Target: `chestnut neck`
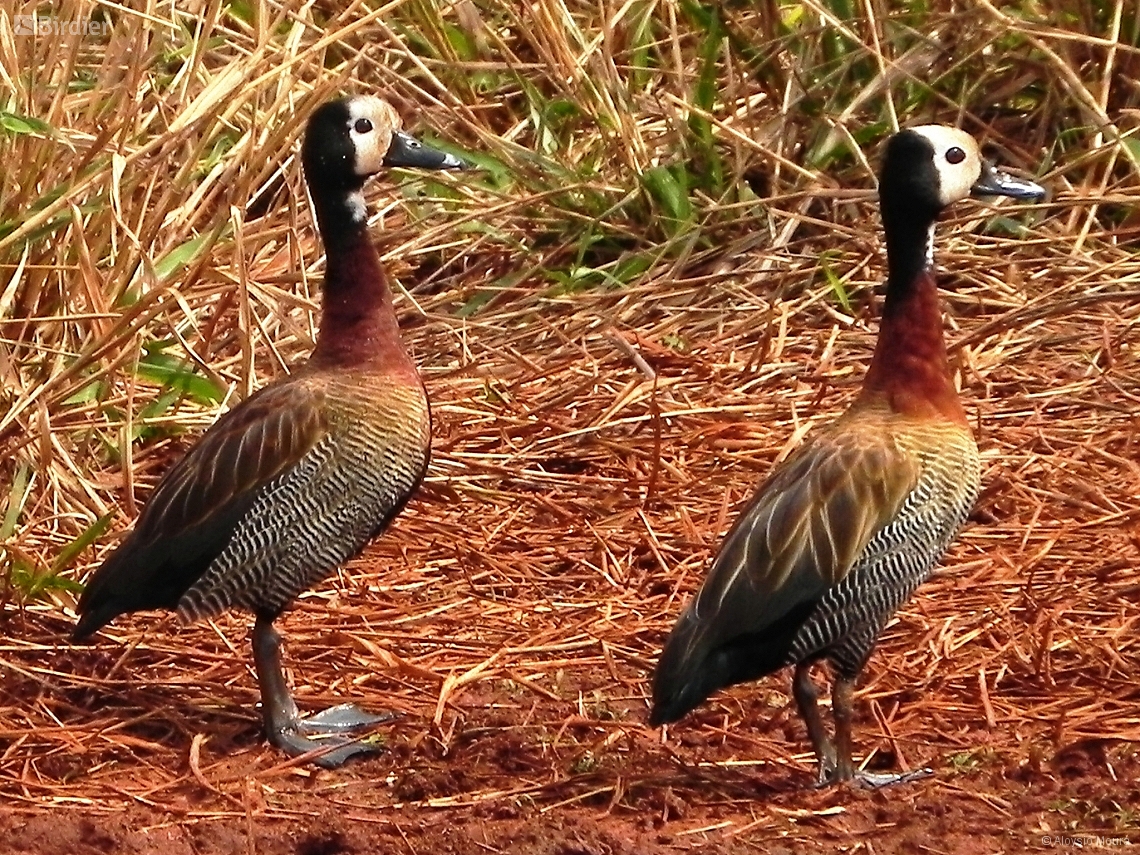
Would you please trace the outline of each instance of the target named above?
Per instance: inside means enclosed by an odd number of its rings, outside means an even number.
[[[883,216],[887,239],[888,267],[887,291],[875,351],[863,385],[861,399],[884,400],[893,411],[914,417],[941,419],[966,425],[966,417],[953,382],[945,344],[937,285],[931,269],[930,250],[936,211],[924,216],[915,216],[916,210],[896,211],[884,199]]]
[[[402,342],[388,281],[377,252],[368,235],[364,202],[359,188],[344,188],[339,192],[322,194],[319,187],[311,187],[318,226],[326,251],[326,270],[323,292],[321,321],[316,345],[309,362],[319,367],[371,367],[418,376]]]

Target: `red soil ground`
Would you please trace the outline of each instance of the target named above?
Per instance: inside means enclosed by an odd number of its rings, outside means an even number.
[[[985,493],[942,568],[891,623],[859,686],[856,751],[872,768],[933,768],[932,777],[878,792],[814,788],[811,756],[783,674],[721,694],[663,735],[645,727],[647,676],[681,604],[697,584],[734,507],[814,422],[834,417],[849,401],[870,353],[875,327],[869,301],[855,321],[841,319],[814,291],[765,315],[753,294],[772,293],[774,272],[736,270],[662,295],[624,291],[535,301],[471,338],[470,358],[456,356],[456,316],[445,312],[409,329],[435,405],[437,436],[433,478],[389,533],[349,569],[300,600],[281,623],[299,702],[307,711],[348,699],[402,716],[380,730],[385,751],[333,772],[292,764],[262,743],[243,615],[186,627],[152,614],[123,619],[82,648],[64,643],[72,621],[61,602],[3,614],[0,662],[0,852],[42,855],[241,853],[329,855],[344,853],[599,855],[687,852],[1066,852],[1140,844],[1140,596],[1134,569],[1140,548],[1140,470],[1133,461],[1140,367],[1128,321],[1110,301],[1001,331],[958,350],[965,399],[983,451]],[[970,271],[948,307],[955,324],[981,329],[1007,309],[974,293]],[[136,455],[140,484],[156,476],[177,448]],[[657,373],[651,382],[613,330],[645,330],[626,337]],[[1066,283],[1038,277],[1025,300]]]

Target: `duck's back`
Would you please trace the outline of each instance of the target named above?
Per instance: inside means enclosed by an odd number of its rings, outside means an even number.
[[[299,380],[309,395],[322,400],[327,432],[292,468],[261,488],[224,549],[180,599],[177,607],[181,617],[191,619],[214,615],[232,605],[276,616],[295,598],[359,552],[400,511],[422,478],[429,459],[430,417],[422,386],[408,383],[387,373],[360,372],[345,375],[313,374]]]
[[[958,423],[907,417],[873,405],[858,409],[836,423],[834,431],[851,431],[889,443],[912,465],[916,478],[893,517],[869,539],[845,576],[825,591],[792,641],[783,664],[791,664],[825,656],[845,673],[854,675],[862,666],[884,624],[929,575],[963,524],[980,491],[980,463],[976,444],[967,426]],[[844,525],[844,520],[834,520],[835,525]]]
[[[976,445],[966,424],[897,413],[883,400],[863,400],[813,437],[777,469],[742,512],[728,535],[699,593],[685,607],[665,647],[655,679],[654,722],[676,720],[720,688],[762,676],[787,665],[827,657],[847,673],[861,667],[883,625],[931,571],[966,518],[979,490],[980,468]]]
[[[208,616],[237,605],[262,615],[277,615],[298,595],[355,554],[399,512],[424,475],[430,448],[430,415],[422,384],[405,373],[362,367],[344,372],[306,366],[285,380],[267,386],[223,416],[159,484],[134,530],[90,580],[79,607],[82,617],[75,636],[83,638],[123,612],[155,608],[176,608],[184,619]]]

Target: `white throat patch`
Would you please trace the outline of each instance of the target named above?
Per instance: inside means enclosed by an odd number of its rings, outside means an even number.
[[[367,216],[367,208],[364,196],[362,191],[358,190],[349,193],[346,199],[347,205],[354,223],[362,224],[366,222]]]

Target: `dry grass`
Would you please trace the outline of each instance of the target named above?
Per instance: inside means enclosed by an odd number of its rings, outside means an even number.
[[[1133,437],[1140,408],[1140,259],[1136,256],[1138,20],[1124,5],[1075,3],[1063,26],[980,3],[959,16],[945,3],[909,17],[881,2],[846,20],[836,3],[734,5],[720,22],[690,3],[533,4],[522,20],[511,3],[355,5],[350,13],[262,3],[248,20],[213,6],[174,15],[76,3],[59,17],[109,16],[107,40],[20,38],[0,11],[0,64],[6,69],[3,111],[48,123],[1,136],[0,237],[0,460],[7,642],[0,646],[0,788],[15,806],[113,809],[129,803],[248,813],[246,783],[308,773],[258,747],[243,617],[183,629],[149,616],[121,621],[93,651],[64,646],[74,585],[112,543],[98,521],[122,531],[169,460],[228,404],[276,376],[311,347],[320,266],[294,148],[310,107],[342,88],[388,92],[415,127],[477,154],[482,173],[436,179],[402,176],[376,194],[377,240],[406,289],[399,308],[434,404],[438,430],[428,485],[390,533],[337,580],[303,599],[285,621],[301,701],[313,706],[345,695],[403,711],[411,757],[459,752],[474,728],[518,728],[549,764],[514,786],[549,803],[671,779],[670,749],[622,783],[597,772],[655,737],[642,727],[646,668],[741,498],[812,427],[845,407],[870,357],[883,264],[867,156],[848,145],[913,120],[953,121],[985,139],[1005,164],[1035,172],[1053,193],[1047,204],[994,211],[963,204],[943,229],[939,255],[962,390],[983,447],[985,496],[940,574],[897,616],[863,680],[860,748],[964,773],[993,753],[1031,768],[1080,740],[1140,741],[1137,554],[1140,482]],[[807,744],[772,729],[787,718],[786,685],[776,679],[720,696],[695,718],[719,740],[721,768],[735,758],[780,765]],[[419,800],[472,801],[505,788],[488,780]],[[213,790],[201,809],[185,794]]]

